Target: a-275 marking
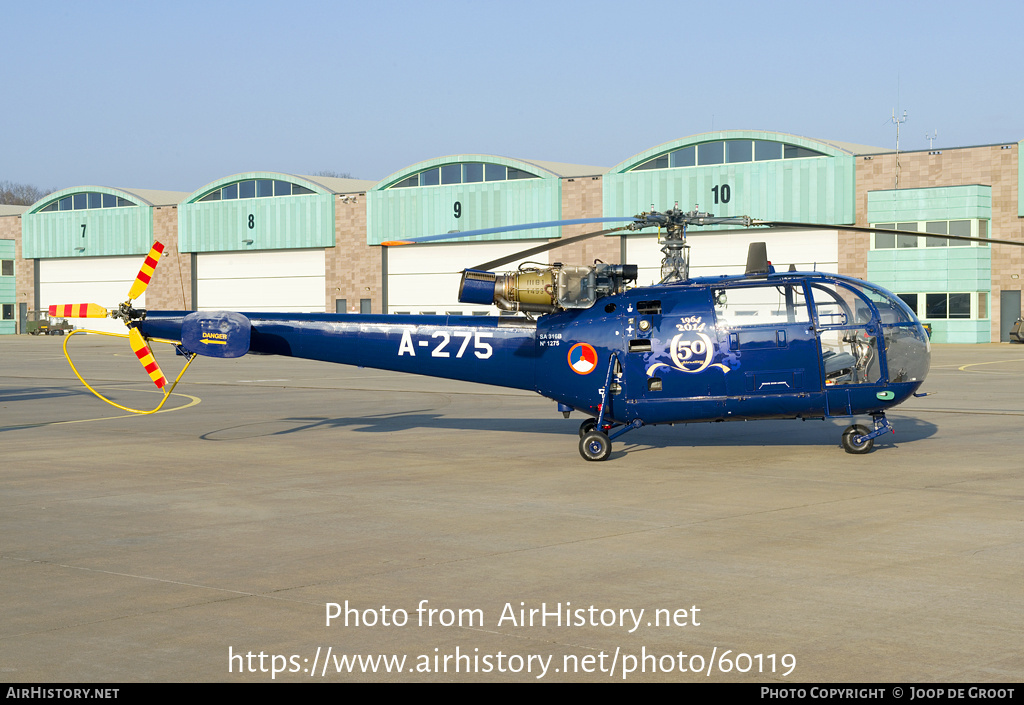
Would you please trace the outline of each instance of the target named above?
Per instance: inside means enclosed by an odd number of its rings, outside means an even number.
[[[450,333],[446,331],[436,331],[431,335],[431,339],[443,338],[431,352],[431,357],[451,357],[451,353],[445,350],[453,335],[463,339],[455,358],[462,358],[468,347],[471,340],[474,341],[474,355],[480,359],[489,359],[493,353],[493,348],[489,343],[483,342],[481,338],[490,338],[494,334],[483,331],[454,331]],[[407,329],[403,331],[397,356],[406,355],[415,356],[416,354],[411,331]],[[419,345],[425,347],[429,344],[427,340],[418,340]]]

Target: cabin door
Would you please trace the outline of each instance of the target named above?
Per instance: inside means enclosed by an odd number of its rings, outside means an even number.
[[[714,292],[714,307],[720,344],[728,354],[727,390],[730,397],[803,395],[821,392],[818,346],[802,281],[775,281],[718,288]]]

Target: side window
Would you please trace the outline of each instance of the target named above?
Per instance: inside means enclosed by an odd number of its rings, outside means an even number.
[[[713,294],[717,324],[727,327],[771,326],[806,323],[811,322],[802,284],[786,283],[777,283],[716,289]]]

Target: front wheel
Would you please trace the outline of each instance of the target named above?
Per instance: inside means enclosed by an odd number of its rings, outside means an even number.
[[[863,440],[857,442],[857,437],[861,436],[865,436],[870,432],[868,428],[862,425],[850,425],[843,433],[841,440],[842,446],[847,453],[856,454],[863,454],[869,452],[873,446],[874,439]]]
[[[579,450],[581,455],[585,460],[592,461],[601,461],[605,460],[609,457],[611,450],[611,442],[607,436],[599,431],[591,431],[582,437],[579,443]]]

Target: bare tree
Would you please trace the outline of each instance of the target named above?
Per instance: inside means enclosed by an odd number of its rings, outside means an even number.
[[[31,205],[53,191],[55,189],[40,189],[34,186],[25,184],[20,184],[8,181],[0,181],[0,205]]]
[[[347,172],[339,172],[331,170],[322,170],[313,173],[312,175],[317,176],[336,178],[352,179],[357,178]]]

